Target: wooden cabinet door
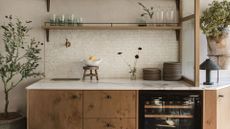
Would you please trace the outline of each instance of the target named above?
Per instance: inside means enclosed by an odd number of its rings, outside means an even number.
[[[127,118],[135,118],[136,116],[136,91],[84,91],[84,117],[87,118],[122,118],[120,117]]]
[[[135,119],[101,119],[97,118],[99,119],[84,119],[84,129],[136,129],[135,124]]]
[[[203,129],[229,129],[230,117],[230,87],[229,87],[218,90],[208,90],[204,92],[204,122],[203,126],[204,125]]]
[[[202,92],[204,93],[203,97],[204,95],[204,99],[203,114],[203,129],[217,129],[217,91],[213,90],[209,90]]]
[[[28,125],[29,129],[82,129],[82,92],[80,91],[28,91],[28,109],[28,117],[29,121]]]
[[[225,88],[218,91],[218,104],[217,109],[218,107],[217,114],[218,112],[217,122],[218,124],[217,125],[218,129],[230,129],[230,124],[229,126],[230,122],[230,88]]]

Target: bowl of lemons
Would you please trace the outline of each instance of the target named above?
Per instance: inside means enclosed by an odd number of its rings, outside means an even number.
[[[83,62],[85,65],[90,66],[99,66],[99,65],[102,61],[102,59],[98,58],[95,56],[91,56],[87,59],[84,59]]]

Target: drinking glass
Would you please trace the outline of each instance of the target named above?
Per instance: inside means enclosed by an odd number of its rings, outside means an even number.
[[[61,26],[64,26],[65,24],[65,15],[61,15],[63,16],[59,16],[58,20],[58,24]]]
[[[169,19],[170,15],[170,11],[168,7],[165,7],[164,10],[164,22],[163,20],[164,25],[165,25],[171,21],[169,21],[170,17]]]
[[[72,15],[70,15],[67,21],[68,25],[74,25],[74,22],[75,18],[73,13]]]
[[[177,12],[176,14],[176,8],[171,6],[170,9],[170,23],[176,23],[176,22],[177,14],[176,16]]]
[[[152,18],[151,21],[153,24],[157,23],[157,7],[153,7],[153,11],[154,13]]]
[[[166,23],[166,17],[165,19],[166,13],[166,9],[164,7],[160,7],[160,25],[164,25],[165,21]]]
[[[155,14],[156,22],[157,24],[161,23],[161,10],[160,6],[156,6],[156,10]]]
[[[50,16],[50,25],[52,26],[56,25],[56,14],[54,14]]]
[[[80,27],[81,26],[83,22],[83,18],[79,17],[78,19],[77,17],[77,23]]]

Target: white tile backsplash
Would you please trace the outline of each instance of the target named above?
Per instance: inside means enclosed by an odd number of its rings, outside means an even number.
[[[134,57],[138,47],[143,47],[143,51],[141,51],[140,58],[137,65],[138,71],[138,77],[142,77],[142,68],[151,67],[155,67],[162,68],[163,62],[170,61],[177,61],[178,47],[178,43],[176,40],[175,31],[154,31],[132,30],[80,30],[76,31],[51,31],[50,36],[50,42],[46,43],[45,62],[45,69],[46,77],[50,78],[59,77],[81,77],[83,72],[82,68],[83,64],[81,62],[82,59],[87,58],[91,55],[94,55],[98,57],[104,59],[100,66],[99,73],[100,78],[129,78],[128,68],[121,58],[116,53],[120,51],[124,52],[123,57],[129,62],[133,65]],[[65,42],[65,38],[68,38],[72,45],[70,48],[65,48],[64,44]]]

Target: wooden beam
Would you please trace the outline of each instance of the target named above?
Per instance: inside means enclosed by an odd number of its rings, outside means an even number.
[[[194,55],[195,59],[194,57],[194,76],[195,86],[199,87],[200,83],[200,71],[199,67],[200,63],[200,0],[195,0],[195,27],[194,25],[195,34],[194,38],[196,39],[194,39],[195,43],[194,46],[195,50]]]
[[[195,14],[190,15],[185,17],[182,17],[181,21],[184,22],[195,18]]]
[[[178,62],[182,62],[182,30],[176,31],[178,32],[177,36],[178,34],[177,40],[178,38],[178,46],[179,44],[178,49]],[[180,3],[178,3],[179,5],[178,17],[179,16],[178,18],[179,22],[179,26],[183,27],[182,26],[182,22],[181,19],[182,17],[183,11],[182,8],[183,10],[182,6],[183,8],[183,2],[182,4],[183,0],[176,0]]]

